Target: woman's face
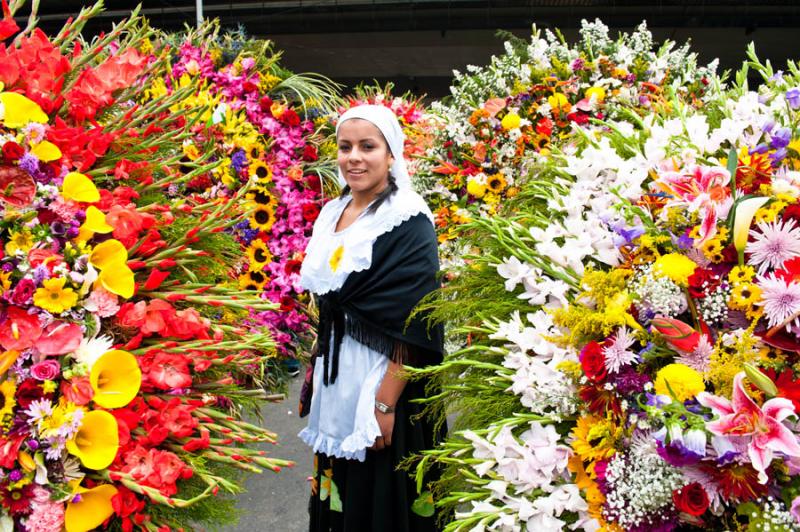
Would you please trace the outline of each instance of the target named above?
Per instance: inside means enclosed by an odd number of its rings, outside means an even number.
[[[394,160],[383,136],[378,128],[367,120],[359,119],[348,119],[340,125],[337,138],[338,146],[338,165],[344,177],[352,192],[359,194],[379,194],[388,184],[388,176],[390,167]]]

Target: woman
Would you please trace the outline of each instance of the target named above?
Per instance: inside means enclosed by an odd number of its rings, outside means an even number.
[[[407,382],[402,376],[403,365],[422,366],[442,361],[442,328],[429,326],[419,315],[409,320],[413,309],[423,297],[438,287],[436,276],[438,269],[437,242],[431,213],[423,199],[412,190],[403,155],[404,136],[395,115],[384,106],[363,105],[344,112],[337,126],[339,176],[346,184],[340,197],[326,204],[316,221],[301,272],[301,284],[317,296],[321,315],[318,336],[320,359],[315,362],[308,426],[299,435],[315,451],[315,468],[310,505],[310,531],[405,531],[422,532],[436,530],[435,516],[423,517],[411,511],[417,489],[405,471],[396,471],[401,460],[423,449],[432,448],[440,439],[429,419],[420,416],[421,406],[410,401],[424,396],[424,382]]]

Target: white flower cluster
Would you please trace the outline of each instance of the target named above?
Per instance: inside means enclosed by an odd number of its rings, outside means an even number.
[[[800,526],[791,513],[786,508],[782,501],[769,496],[766,500],[760,500],[756,501],[761,510],[760,516],[755,513],[751,514],[750,530],[767,532],[790,531],[796,531],[800,530]]]
[[[456,513],[456,519],[464,519],[476,515],[487,515],[491,518],[483,520],[471,531],[496,530],[506,532],[514,532],[522,530],[563,530],[567,522],[561,518],[565,513],[578,514],[578,521],[569,527],[573,530],[581,529],[593,532],[599,528],[597,522],[587,515],[588,505],[582,497],[577,486],[566,481],[569,477],[567,465],[571,450],[560,442],[560,437],[553,426],[534,422],[517,439],[510,426],[488,429],[497,431],[488,438],[483,438],[468,430],[463,434],[473,445],[473,457],[482,461],[473,467],[479,476],[495,478],[482,487],[487,493],[487,498],[479,502],[473,502],[471,510]],[[513,488],[513,493],[508,493],[509,488]]]
[[[505,289],[512,293],[521,282],[525,291],[517,297],[527,300],[532,306],[544,306],[548,308],[556,308],[565,306],[569,303],[566,297],[570,287],[563,281],[544,276],[540,270],[527,263],[522,262],[517,258],[513,256],[507,258],[497,266],[497,273],[505,279]]]
[[[514,370],[510,390],[515,394],[520,396],[520,402],[533,413],[559,418],[573,414],[577,408],[577,393],[571,380],[563,373],[557,369],[557,365],[564,360],[577,361],[577,355],[572,351],[561,347],[551,340],[562,333],[554,326],[551,315],[540,310],[525,317],[530,325],[524,324],[518,312],[513,313],[510,321],[499,323],[495,332],[490,335],[491,339],[509,341],[506,346],[509,350],[502,363],[505,367]]]
[[[688,304],[684,293],[681,288],[665,276],[653,274],[651,265],[647,265],[638,269],[629,285],[633,298],[642,310],[649,310],[654,315],[677,316],[688,309]]]
[[[651,524],[658,524],[660,511],[672,508],[672,492],[682,486],[684,481],[681,472],[664,461],[656,454],[640,455],[636,460],[616,454],[609,463],[606,472],[606,480],[609,490],[606,496],[606,504],[604,512],[607,518],[625,529]]]

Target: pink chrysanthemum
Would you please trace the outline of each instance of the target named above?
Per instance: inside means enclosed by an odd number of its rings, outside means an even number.
[[[702,335],[697,345],[692,352],[681,354],[676,360],[677,362],[685,365],[699,372],[704,373],[710,369],[710,360],[714,347],[709,340],[707,336]]]
[[[639,358],[637,353],[629,350],[635,340],[630,335],[630,333],[626,327],[620,327],[617,331],[611,344],[603,348],[602,352],[604,356],[606,369],[610,373],[618,373],[622,367],[633,363]]]
[[[800,255],[800,228],[797,228],[794,220],[782,221],[778,220],[771,223],[757,223],[758,230],[751,230],[750,234],[755,240],[748,243],[745,250],[750,256],[747,264],[758,267],[758,273],[763,275],[769,268],[776,269],[782,268],[785,262]]]
[[[756,304],[763,306],[764,314],[768,322],[769,327],[773,327],[782,323],[800,311],[800,284],[793,282],[788,283],[784,280],[776,277],[773,272],[767,276],[758,276],[757,283],[761,291],[761,301]],[[800,325],[796,318],[793,323]]]

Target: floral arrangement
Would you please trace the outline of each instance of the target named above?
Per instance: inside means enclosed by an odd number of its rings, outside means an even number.
[[[181,101],[181,107],[199,112],[201,126],[195,129],[196,137],[183,143],[184,160],[191,162],[207,159],[209,153],[221,153],[221,163],[213,172],[196,176],[183,187],[173,186],[170,192],[175,196],[191,193],[207,198],[235,196],[248,182],[254,181],[241,206],[239,221],[233,228],[247,258],[239,276],[240,289],[261,291],[267,300],[277,303],[276,309],[256,313],[251,317],[254,324],[267,326],[276,342],[279,356],[297,356],[308,328],[308,317],[304,302],[305,297],[298,283],[300,269],[311,230],[321,207],[321,180],[332,172],[326,159],[319,156],[319,146],[324,139],[314,119],[328,113],[327,105],[334,105],[337,99],[335,86],[323,77],[288,73],[277,64],[279,54],[272,51],[271,43],[253,40],[239,34],[218,36],[219,27],[212,23],[174,43],[177,54],[172,60],[171,75],[167,80],[156,80],[148,90],[149,98],[157,98],[190,84],[197,87],[196,93]]]
[[[578,44],[570,48],[560,33],[534,30],[530,43],[514,38],[505,43],[506,54],[492,58],[491,64],[484,67],[468,65],[466,74],[456,71],[449,99],[431,104],[430,112],[437,124],[436,139],[425,154],[418,173],[418,188],[430,195],[442,241],[456,240],[456,228],[474,216],[490,216],[502,211],[504,203],[518,194],[526,180],[536,178],[533,174],[540,160],[550,157],[550,144],[560,144],[593,121],[623,117],[632,112],[641,116],[671,105],[664,91],[671,86],[679,87],[681,97],[702,102],[716,66],[697,67],[695,54],[689,52],[688,45],[676,48],[672,42],[654,51],[652,36],[643,22],[634,32],[613,40],[601,22],[583,22]]]
[[[660,92],[664,105],[654,106],[641,99],[586,124],[573,124],[571,134],[550,142],[549,155],[527,161],[537,178],[520,182],[518,195],[506,199],[508,215],[472,219],[462,237],[474,250],[438,299],[428,303],[437,319],[455,321],[468,344],[447,357],[441,366],[415,372],[435,377],[443,388],[437,399],[457,414],[451,437],[419,458],[418,475],[433,465],[443,469],[442,481],[427,487],[422,499],[455,511],[445,530],[794,530],[800,528],[798,325],[800,302],[797,279],[800,250],[797,211],[800,194],[800,72],[791,62],[787,74],[760,63],[751,48],[748,61],[729,88],[709,72],[702,102],[696,98],[694,77],[672,69],[676,82]],[[758,70],[765,82],[757,91],[747,87],[747,68]],[[584,41],[601,54],[602,33]]]
[[[241,245],[233,232],[246,201],[264,193],[257,158],[235,187],[225,176],[236,157],[209,136],[199,157],[190,156],[198,136],[209,134],[195,105],[185,105],[202,90],[200,78],[183,79],[174,91],[152,92],[170,69],[170,46],[154,47],[152,43],[166,42],[135,15],[89,43],[80,38],[81,28],[102,4],[84,10],[51,39],[35,27],[35,4],[28,27],[20,32],[13,17],[21,4],[2,1],[3,18],[0,28],[0,250],[0,499],[2,528],[35,531],[85,531],[97,528],[162,530],[191,528],[201,523],[230,522],[234,504],[220,492],[236,493],[241,472],[277,471],[290,464],[247,446],[253,442],[275,442],[275,434],[243,420],[243,413],[256,413],[265,395],[262,383],[266,357],[277,349],[268,329],[246,321],[256,314],[276,310],[278,305],[261,297],[261,286],[239,285],[234,273],[241,260]],[[299,123],[284,131],[290,151],[297,148],[308,128]],[[274,177],[298,159],[272,163]],[[265,118],[265,127],[283,131]],[[223,185],[200,185],[218,179]],[[281,177],[274,186],[283,193]],[[274,150],[276,160],[287,151]]]

